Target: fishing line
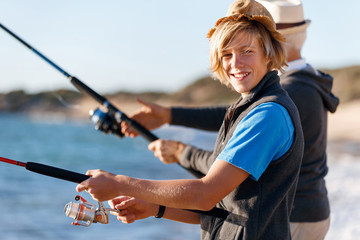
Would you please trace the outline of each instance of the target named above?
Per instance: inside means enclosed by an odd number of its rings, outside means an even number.
[[[69,103],[59,94],[55,92],[52,92],[52,94],[58,101],[59,99],[59,102],[63,104],[66,108],[75,109],[77,110],[80,109],[80,105],[79,104],[75,104]]]

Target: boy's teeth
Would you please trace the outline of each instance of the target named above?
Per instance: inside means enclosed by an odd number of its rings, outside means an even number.
[[[235,77],[239,78],[244,77],[248,75],[248,73],[244,73],[246,74],[234,74]]]

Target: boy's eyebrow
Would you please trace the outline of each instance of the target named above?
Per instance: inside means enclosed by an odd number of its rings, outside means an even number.
[[[228,47],[224,48],[221,52],[223,53],[227,51],[230,51],[230,49],[234,48],[238,50],[241,49],[239,50],[248,49],[253,49],[255,48],[251,42],[250,44],[246,44],[240,45],[241,44],[234,46],[236,47]]]

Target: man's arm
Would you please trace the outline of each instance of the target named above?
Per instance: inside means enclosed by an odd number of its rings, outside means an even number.
[[[208,151],[201,149],[188,145],[186,145],[186,146],[183,150],[178,163],[185,169],[197,177],[200,178],[207,174],[209,170],[215,159],[214,158],[213,153],[212,151]]]
[[[179,107],[171,107],[171,119],[170,124],[184,126],[203,130],[212,131],[218,131],[222,124],[227,108],[226,106],[216,106],[212,107],[201,107],[197,108]]]
[[[143,106],[136,113],[131,116],[131,118],[139,123],[149,130],[155,129],[165,124],[169,124],[189,127],[203,130],[212,131],[218,131],[223,121],[227,108],[226,106],[210,107],[189,108],[183,107],[166,107],[153,103],[148,102],[138,99],[138,102]],[[127,136],[134,137],[138,134],[130,128],[124,121],[122,124],[122,132]]]
[[[168,140],[158,140],[153,142],[148,145],[149,150],[155,151],[154,152],[155,157],[159,158],[162,162],[166,164],[177,163],[179,164],[191,173],[197,177],[200,178],[207,174],[209,170],[215,159],[213,159],[212,151],[206,151],[183,143],[178,141]]]

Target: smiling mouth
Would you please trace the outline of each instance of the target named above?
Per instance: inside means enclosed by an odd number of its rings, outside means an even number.
[[[231,76],[237,79],[241,80],[248,76],[250,73],[248,72],[246,73],[240,73],[230,74]]]

